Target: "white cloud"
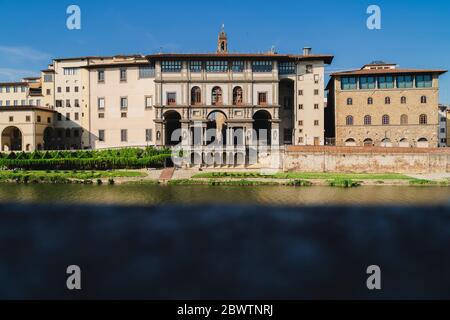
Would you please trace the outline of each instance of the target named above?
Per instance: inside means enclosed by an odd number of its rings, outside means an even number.
[[[4,68],[0,68],[0,82],[12,82],[19,81],[23,78],[26,77],[35,76],[39,76],[39,73],[35,71],[22,69]]]
[[[25,60],[30,61],[38,61],[49,60],[51,59],[51,55],[47,53],[36,50],[30,47],[24,46],[15,47],[13,46],[0,46],[0,57],[2,60],[17,61],[21,61]]]

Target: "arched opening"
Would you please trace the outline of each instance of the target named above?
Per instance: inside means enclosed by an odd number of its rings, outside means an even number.
[[[243,91],[241,87],[239,86],[238,86],[233,89],[233,105],[242,105],[243,103]]]
[[[399,142],[399,147],[408,147],[410,146],[408,140],[406,138],[402,138]]]
[[[2,133],[1,139],[2,151],[18,151],[22,150],[22,133],[20,129],[14,126],[10,126],[10,127],[5,128]]]
[[[370,125],[372,124],[371,117],[370,115],[366,115],[365,117],[364,115],[364,125]]]
[[[366,147],[372,147],[373,145],[373,140],[369,138],[368,138],[363,141],[363,145]]]
[[[425,138],[420,138],[417,143],[417,147],[420,148],[427,148],[429,147],[429,143],[427,139]]]
[[[346,125],[349,126],[353,125],[353,116],[350,116],[350,115],[346,117]]]
[[[347,98],[347,105],[352,105],[353,103],[353,99],[351,98]]]
[[[181,141],[181,116],[178,112],[174,111],[168,111],[164,114],[165,134],[165,144],[169,146],[176,145],[180,143]]]
[[[425,114],[421,114],[419,117],[419,124],[421,124],[422,125],[427,124],[427,115]]]
[[[389,125],[390,123],[390,117],[387,115],[383,115],[382,118],[382,125]]]
[[[345,146],[353,147],[356,146],[356,141],[352,138],[350,138],[345,141]]]
[[[201,89],[197,86],[196,86],[191,89],[191,105],[200,105],[201,103]]]
[[[44,149],[47,150],[52,150],[56,149],[55,140],[55,134],[53,128],[49,127],[47,127],[44,131]]]
[[[266,145],[270,145],[271,143],[271,116],[269,112],[264,110],[261,110],[256,112],[253,116],[253,129],[256,133],[256,138],[258,142],[258,144]]]
[[[222,145],[226,144],[226,133],[227,127],[226,123],[227,117],[223,112],[219,111],[214,111],[209,114],[207,118],[208,120],[207,124],[206,139],[206,143],[209,144],[213,143],[215,144]]]
[[[212,105],[222,105],[223,101],[222,93],[222,89],[219,87],[214,87],[212,90],[212,94],[211,99],[212,97],[211,101]]]
[[[381,145],[383,147],[392,147],[392,143],[390,139],[389,138],[386,138],[382,139],[380,146]]]

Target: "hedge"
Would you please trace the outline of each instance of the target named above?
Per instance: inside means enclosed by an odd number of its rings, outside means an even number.
[[[73,158],[31,159],[18,159],[0,158],[0,167],[11,169],[38,170],[98,170],[121,169],[133,169],[146,168],[150,167],[155,168],[163,167],[167,159],[172,156],[169,154],[158,154],[160,155],[149,156],[141,158],[133,157],[120,157],[98,158]]]

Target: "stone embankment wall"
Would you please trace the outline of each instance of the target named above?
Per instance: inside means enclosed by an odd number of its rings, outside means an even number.
[[[318,146],[312,147],[292,146],[286,148],[285,154],[282,158],[282,166],[284,171],[324,172],[385,173],[439,173],[450,172],[450,149],[444,148],[393,148],[371,147],[328,147]]]

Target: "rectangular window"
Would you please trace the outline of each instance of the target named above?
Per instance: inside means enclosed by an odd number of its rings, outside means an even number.
[[[190,71],[193,72],[201,72],[202,70],[202,62],[200,61],[191,61],[190,64]]]
[[[151,78],[155,76],[155,69],[153,65],[148,65],[150,66],[140,66],[139,69],[139,78]]]
[[[432,87],[432,76],[430,75],[417,75],[416,78],[416,87],[419,88],[428,88]]]
[[[357,89],[357,78],[355,77],[343,77],[341,80],[341,89],[344,90],[353,90]]]
[[[314,104],[314,109],[317,109],[315,110],[319,109],[319,104]]]
[[[314,120],[314,126],[318,126],[319,124],[319,120]]]
[[[152,129],[146,129],[145,132],[145,136],[146,142],[151,142],[152,140]]]
[[[313,73],[313,65],[306,65],[306,73],[309,74]]]
[[[314,95],[319,95],[319,90],[318,89],[314,89]]]
[[[51,89],[47,89],[46,92],[47,95],[51,95]]]
[[[12,116],[9,117],[9,122],[14,122],[14,117]]]
[[[16,93],[18,92],[18,87],[14,86],[13,88],[13,92]]]
[[[121,132],[121,142],[127,142],[127,131],[126,129],[122,129]]]
[[[57,92],[59,93],[63,92],[62,91],[61,87],[57,87]]]
[[[151,96],[146,96],[145,99],[145,108],[152,108],[153,106],[153,97]]]
[[[78,98],[77,100],[76,98],[74,101],[74,106],[76,107],[80,107],[79,102]]]
[[[387,89],[394,88],[394,78],[391,76],[382,76],[378,77],[378,88],[381,89]]]
[[[18,106],[18,100],[14,100],[13,103],[14,106]]]
[[[233,61],[232,64],[232,71],[235,72],[243,72],[244,70],[244,61]]]
[[[62,107],[63,103],[63,101],[61,100],[56,100],[56,107]]]
[[[128,107],[128,101],[127,97],[121,97],[120,100],[120,108],[123,109],[127,109]]]
[[[121,118],[127,118],[127,113],[126,112],[122,112],[121,114]]]
[[[279,65],[279,74],[282,75],[291,74],[295,74],[296,68],[296,66],[294,62],[280,62]]]
[[[397,79],[397,88],[412,88],[413,86],[413,77],[410,75],[407,75],[403,76],[398,76]]]
[[[26,92],[26,87],[24,86],[21,87],[21,91],[22,93]]]
[[[299,109],[302,110],[303,110],[303,104],[299,104]]]
[[[53,75],[51,74],[48,74],[44,75],[44,82],[53,82]]]
[[[227,72],[228,70],[228,61],[207,61],[206,64],[206,71],[209,72]]]
[[[59,113],[57,115],[57,120],[60,121],[62,120],[62,115],[63,114]]]
[[[302,96],[303,94],[303,90],[299,90],[298,93],[298,95]]]
[[[3,106],[3,102],[4,101],[0,100],[0,106]]]
[[[39,106],[41,105],[41,101],[42,100],[38,99],[36,101],[36,106],[40,107]]]
[[[104,110],[105,108],[105,98],[98,98],[98,109],[100,110]]]
[[[74,89],[75,92],[79,92],[79,87],[77,86],[75,86]]]
[[[176,93],[172,92],[168,92],[167,95],[167,105],[176,105]]]
[[[51,124],[49,123],[51,123],[51,118],[49,117],[47,117],[47,123]]]
[[[6,93],[9,93],[10,91],[10,87],[6,87]]]
[[[256,61],[252,62],[252,71],[255,72],[272,72],[273,66],[273,62],[271,61]]]
[[[375,77],[360,77],[359,82],[360,85],[360,89],[375,89],[376,85],[376,81]]]
[[[26,105],[26,100],[21,100],[21,105],[24,106]],[[1,104],[0,103],[0,105],[1,105]]]
[[[314,75],[314,80],[315,84],[318,84],[320,79],[320,76],[317,74]]]
[[[123,82],[127,81],[127,69],[123,68],[121,68],[120,71],[120,81]]]
[[[181,72],[182,68],[182,62],[180,61],[162,61],[161,66],[162,73],[163,72]]]
[[[79,113],[77,112],[75,112],[74,117],[75,120],[79,120]]]
[[[105,71],[103,70],[98,70],[98,82],[104,82],[105,80]]]
[[[10,101],[8,100],[6,100],[6,106],[10,106]]]
[[[267,103],[267,92],[258,92],[258,105],[266,105]]]
[[[66,92],[69,93],[70,91],[70,87],[66,87]]]
[[[70,121],[70,113],[66,113],[66,121]]]
[[[98,117],[99,119],[103,119],[104,117],[104,113],[98,113]]]
[[[41,121],[41,116],[38,115],[37,118],[37,122],[40,123]]]
[[[66,99],[66,107],[71,107],[70,100],[68,99]]]
[[[29,105],[32,106],[34,105],[34,100],[29,100]]]
[[[105,140],[105,130],[99,130],[98,133],[98,138],[100,142],[104,142]]]
[[[26,116],[26,122],[30,122],[31,121],[31,117],[30,116]]]

